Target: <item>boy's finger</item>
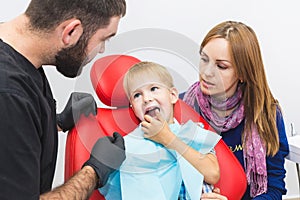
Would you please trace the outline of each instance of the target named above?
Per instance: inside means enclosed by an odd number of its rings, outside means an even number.
[[[155,110],[155,115],[156,113],[157,118],[160,122],[164,122],[165,120],[162,116],[159,110]]]
[[[153,118],[149,115],[145,115],[144,118],[146,122],[151,123],[152,119]]]

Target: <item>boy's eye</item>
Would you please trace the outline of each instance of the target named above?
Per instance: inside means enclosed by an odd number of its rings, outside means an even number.
[[[151,91],[154,91],[158,89],[158,87],[154,86],[152,88],[151,86]]]
[[[134,100],[135,99],[139,97],[140,97],[141,94],[139,93],[137,93],[133,95]]]

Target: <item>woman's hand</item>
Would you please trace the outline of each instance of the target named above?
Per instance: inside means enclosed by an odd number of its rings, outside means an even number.
[[[214,188],[212,193],[206,193],[202,194],[201,199],[202,200],[227,200],[227,197],[224,196],[220,194],[220,189],[218,188]]]

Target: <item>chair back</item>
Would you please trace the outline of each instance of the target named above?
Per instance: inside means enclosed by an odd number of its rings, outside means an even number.
[[[129,106],[129,102],[123,88],[123,78],[128,69],[136,63],[141,61],[134,57],[126,55],[110,55],[99,59],[93,64],[90,75],[92,83],[98,97],[108,108],[98,108],[96,116],[92,116],[86,117],[82,116],[74,128],[70,130],[67,137],[65,157],[65,180],[67,180],[79,170],[80,170],[84,162],[89,158],[91,150],[96,141],[100,137],[112,135],[116,131],[124,136],[136,128],[140,122],[134,114],[132,109]],[[221,178],[216,186],[220,188],[222,194],[226,196],[230,200],[234,200],[241,199],[245,191],[247,183],[244,171],[239,162],[227,146],[222,139],[218,143],[215,148],[220,167]],[[195,122],[201,122],[205,129],[213,130],[203,118],[189,106],[180,99],[175,105],[174,115],[178,122],[183,123],[190,119]],[[92,200],[100,200],[105,198],[96,189],[90,198]]]

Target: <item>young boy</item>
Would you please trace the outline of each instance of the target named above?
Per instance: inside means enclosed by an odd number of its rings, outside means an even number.
[[[132,132],[124,137],[126,153],[126,159],[117,172],[111,175],[108,182],[104,187],[99,189],[106,199],[131,199],[155,199],[163,200],[192,199],[200,199],[202,191],[202,183],[204,181],[210,184],[215,184],[219,178],[219,168],[217,159],[213,152],[213,148],[220,138],[218,135],[202,129],[194,123],[190,121],[183,125],[180,125],[173,116],[173,108],[178,99],[178,91],[174,86],[172,77],[165,67],[152,62],[140,62],[132,67],[126,74],[124,78],[124,88],[130,102],[132,108],[135,114],[141,121],[140,125]]]

